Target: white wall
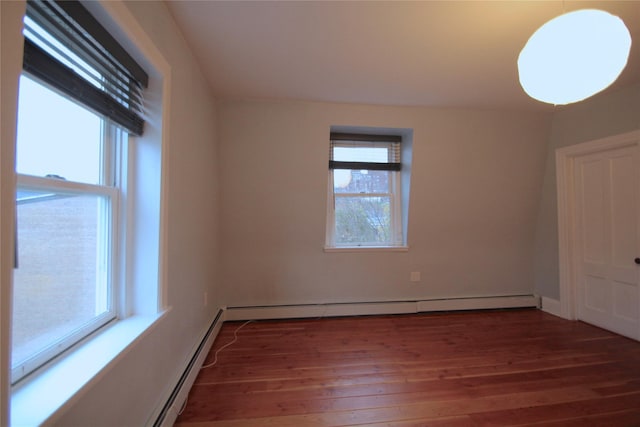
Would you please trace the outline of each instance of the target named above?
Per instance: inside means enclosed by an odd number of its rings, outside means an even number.
[[[404,300],[431,298],[533,294],[533,259],[534,237],[550,121],[549,115],[529,113],[366,106],[322,103],[228,100],[218,102],[218,124],[221,165],[222,281],[228,306]],[[329,128],[332,125],[414,128],[413,159],[408,235],[409,251],[404,253],[324,253]],[[414,285],[408,280],[411,271],[422,272],[422,282]]]
[[[555,157],[555,149],[640,129],[640,84],[613,92],[606,92],[576,104],[559,109],[554,113],[546,162],[542,195],[537,219],[535,265],[535,288],[537,294],[559,300],[558,230],[557,225],[557,199]]]
[[[141,339],[97,382],[81,395],[56,422],[60,425],[125,426],[142,426],[159,403],[160,398],[180,373],[188,356],[213,318],[219,305],[217,292],[218,224],[217,158],[215,104],[209,90],[189,49],[162,2],[130,2],[127,6],[171,67],[171,96],[167,106],[169,110],[169,152],[164,171],[167,187],[166,237],[167,287],[166,303],[172,308],[150,332]],[[12,161],[14,131],[4,120],[15,118],[15,96],[21,61],[22,42],[19,31],[22,3],[0,2],[2,9],[2,178],[2,331],[2,417],[0,425],[6,425],[6,390],[8,386],[6,372],[9,325],[5,318],[10,285],[8,279],[11,269],[4,261],[11,259],[7,253],[6,235],[11,219],[13,190],[4,188],[11,183],[14,167]],[[203,292],[209,293],[209,306],[204,308]]]

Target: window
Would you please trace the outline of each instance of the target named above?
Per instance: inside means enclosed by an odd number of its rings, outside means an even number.
[[[25,53],[19,94],[16,172],[17,253],[13,284],[12,338],[12,379],[14,383],[119,316],[117,296],[120,292],[118,250],[124,227],[121,223],[124,199],[128,134],[141,135],[144,123],[141,116],[142,88],[148,83],[146,74],[79,2],[28,1],[25,22]]]
[[[327,247],[391,247],[403,245],[401,205],[401,136],[389,135],[375,135],[332,132],[330,144],[329,177],[329,201],[327,220]]]

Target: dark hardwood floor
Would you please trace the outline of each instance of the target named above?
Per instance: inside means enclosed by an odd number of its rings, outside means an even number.
[[[566,321],[540,311],[521,310],[252,322],[239,329],[237,342],[220,352],[216,366],[201,370],[184,409],[175,425],[184,427],[323,426],[501,426],[528,425],[553,426],[640,426],[640,343],[579,322]],[[232,340],[241,322],[224,325],[205,364],[212,362],[216,350]]]

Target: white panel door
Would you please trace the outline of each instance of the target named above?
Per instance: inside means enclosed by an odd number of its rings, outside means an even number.
[[[640,259],[639,234],[639,193],[640,189],[638,147],[634,145],[575,158],[574,168],[576,241],[574,247],[576,251],[577,315],[579,319],[635,339],[640,339],[640,314],[639,265]]]

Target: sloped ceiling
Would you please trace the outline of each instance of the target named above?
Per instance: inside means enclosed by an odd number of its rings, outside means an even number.
[[[633,43],[629,62],[622,75],[608,90],[617,90],[640,81],[640,1],[429,1],[425,2],[311,1],[171,1],[166,3],[200,63],[216,96],[304,100],[393,105],[485,108],[551,111],[553,107],[531,99],[520,89],[516,62],[520,51],[533,32],[548,20],[562,13],[583,8],[600,8],[621,17],[631,32]]]

